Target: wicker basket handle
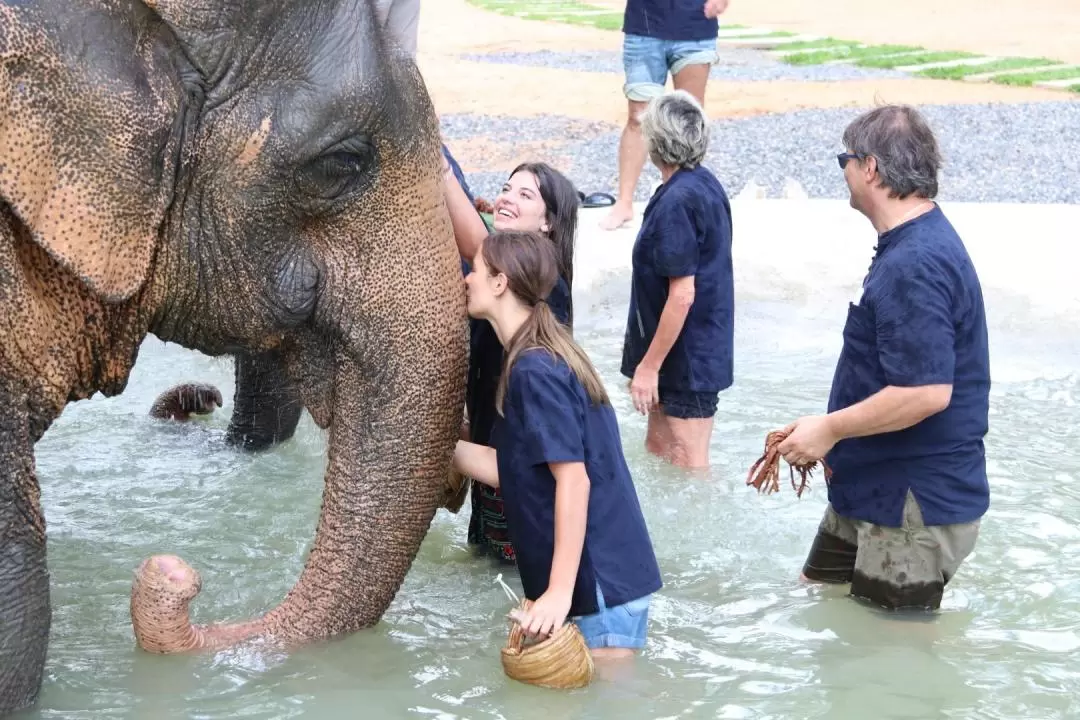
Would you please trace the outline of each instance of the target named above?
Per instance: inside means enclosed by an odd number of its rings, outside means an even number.
[[[520,652],[524,647],[526,637],[524,629],[516,621],[510,620],[510,629],[506,647]],[[526,598],[522,598],[518,606],[521,611],[527,611],[531,608],[533,603]]]

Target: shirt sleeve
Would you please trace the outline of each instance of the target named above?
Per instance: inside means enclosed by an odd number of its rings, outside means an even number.
[[[512,371],[513,381],[509,394],[519,414],[526,447],[526,461],[533,465],[560,462],[583,462],[585,458],[583,443],[584,426],[577,395],[572,384],[573,376],[562,373],[542,361],[519,360]]]
[[[875,299],[874,307],[879,360],[889,385],[909,387],[936,384],[952,384],[955,366],[955,333],[952,310],[952,292],[946,275],[927,258],[913,258],[900,269],[892,271],[893,276],[881,296]]]
[[[661,276],[670,278],[696,275],[699,261],[699,240],[697,230],[689,209],[685,203],[672,198],[672,202],[661,204],[654,209],[657,214],[652,223],[653,260],[656,272]]]
[[[550,308],[558,320],[565,325],[569,325],[570,309],[570,291],[564,279],[559,277],[547,300]]]

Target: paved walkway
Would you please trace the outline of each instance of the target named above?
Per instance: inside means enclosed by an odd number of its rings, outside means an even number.
[[[617,124],[624,122],[626,103],[621,91],[622,73],[586,71],[487,63],[461,59],[459,55],[507,52],[621,50],[620,32],[516,18],[484,11],[462,0],[426,0],[422,7],[418,63],[440,113],[470,113],[526,117],[541,114],[558,114],[583,120]],[[1062,101],[1061,91],[921,79],[898,78],[836,82],[710,82],[706,102],[708,113],[713,118],[782,112],[805,108],[868,107],[881,100],[916,104],[1051,101]],[[813,4],[823,16],[846,18],[833,32],[860,25],[835,9],[826,11],[823,7],[850,0],[821,0]],[[757,4],[798,6],[806,0],[772,0]],[[751,0],[733,0],[730,21],[736,23],[735,4],[751,4]],[[754,18],[752,22],[764,24],[768,18]],[[917,0],[916,5],[929,5],[931,0]]]
[[[727,23],[771,28],[795,32],[837,37],[869,43],[915,45],[938,50],[958,50],[990,55],[1045,57],[1071,63],[1080,63],[1080,0],[906,0],[902,2],[886,3],[865,0],[731,0],[728,11],[721,17]],[[624,8],[626,0],[588,0],[593,4],[619,10]]]

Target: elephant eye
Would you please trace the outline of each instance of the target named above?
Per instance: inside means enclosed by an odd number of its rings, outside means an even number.
[[[356,139],[341,143],[313,159],[298,170],[295,177],[298,188],[302,196],[318,201],[329,202],[335,201],[365,188],[370,181],[372,172],[375,166],[376,154],[374,146],[364,139]]]

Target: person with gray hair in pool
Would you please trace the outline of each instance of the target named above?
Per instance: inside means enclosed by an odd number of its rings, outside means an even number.
[[[831,473],[828,491],[829,503],[802,571],[807,580],[851,585],[851,595],[888,608],[938,609],[946,586],[975,546],[981,518],[990,506],[984,442],[988,427],[990,378],[987,323],[979,278],[962,240],[935,201],[941,157],[934,134],[921,114],[909,106],[878,107],[856,118],[843,133],[844,151],[836,156],[850,193],[850,205],[868,218],[874,228],[876,243],[870,268],[848,312],[826,414],[800,418],[783,430],[788,434],[777,450],[792,465],[824,460]]]
[[[678,466],[700,468],[708,466],[710,440],[720,392],[733,385],[734,303],[731,211],[726,191],[713,173],[702,165],[709,141],[709,124],[699,101],[687,91],[675,90],[651,100],[640,119],[647,150],[663,181],[647,205],[632,254],[632,279],[621,371],[629,379],[635,409],[648,416],[646,449]]]

